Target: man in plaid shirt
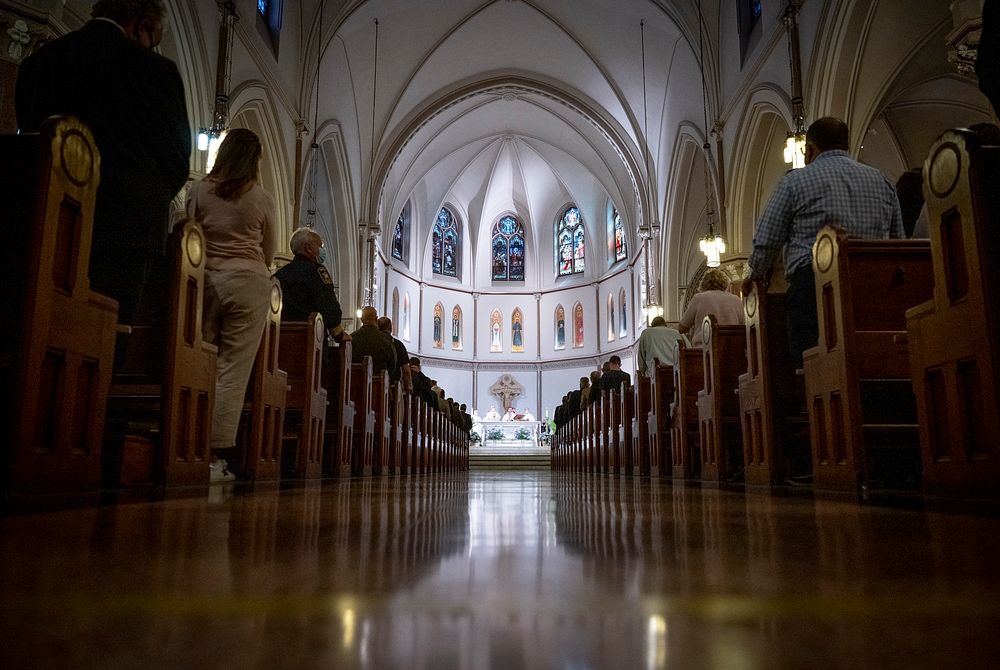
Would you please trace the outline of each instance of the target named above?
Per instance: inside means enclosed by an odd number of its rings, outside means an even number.
[[[786,296],[790,352],[797,368],[802,368],[802,352],[818,343],[818,327],[815,288],[812,266],[812,246],[816,235],[824,225],[831,224],[841,227],[852,237],[871,239],[900,238],[904,236],[900,207],[894,187],[879,170],[856,161],[848,155],[849,131],[844,121],[831,117],[824,117],[813,123],[807,131],[805,153],[806,168],[787,173],[779,183],[758,223],[748,264],[752,272],[743,284],[744,294],[748,293],[753,281],[767,282],[775,256],[783,250],[785,271],[789,286]]]

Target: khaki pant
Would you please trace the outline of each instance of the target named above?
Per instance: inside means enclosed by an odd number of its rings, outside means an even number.
[[[267,276],[248,270],[206,270],[204,295],[203,330],[204,340],[218,345],[216,396],[211,435],[211,449],[222,449],[235,446],[238,425],[253,364],[264,330],[269,303],[271,283]]]

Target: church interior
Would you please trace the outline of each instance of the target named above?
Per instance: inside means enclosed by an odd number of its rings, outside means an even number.
[[[188,183],[174,199],[173,219],[183,219],[187,187],[208,173],[219,138],[229,129],[250,128],[263,143],[260,183],[275,200],[279,266],[293,259],[288,240],[302,226],[320,234],[348,333],[357,329],[363,306],[392,318],[392,333],[447,395],[479,416],[506,406],[546,427],[569,392],[612,356],[639,382],[638,340],[656,316],[676,325],[709,268],[720,268],[739,294],[758,220],[811,121],[830,115],[850,128],[850,155],[895,182],[914,167],[930,171],[943,132],[998,120],[974,74],[983,0],[236,0],[166,0],[167,28],[159,49],[182,74],[193,145]],[[675,412],[657,413],[659,377],[646,398],[618,395],[552,436],[545,467],[469,468],[468,434],[444,426],[440,459],[425,467],[413,461],[375,470],[304,469],[292,477],[209,485],[184,473],[153,486],[107,487],[71,504],[30,496],[12,496],[0,518],[0,661],[6,667],[660,668],[986,668],[1000,660],[1000,597],[997,445],[982,447],[970,460],[990,462],[973,495],[955,495],[955,479],[922,469],[941,496],[913,486],[878,491],[877,478],[827,479],[817,466],[815,486],[785,486],[784,474],[697,470],[680,461]],[[14,89],[19,63],[39,46],[87,22],[90,0],[0,0],[0,134],[15,134]],[[664,458],[601,446],[633,440]],[[995,394],[976,406],[997,427]],[[928,264],[947,234],[942,231],[924,249]],[[350,383],[328,401],[347,408]],[[740,326],[741,362],[753,359]]]

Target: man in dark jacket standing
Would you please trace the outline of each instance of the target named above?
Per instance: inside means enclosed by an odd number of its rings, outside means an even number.
[[[169,203],[188,178],[192,135],[187,116],[183,84],[175,63],[153,51],[162,39],[166,16],[163,0],[101,0],[93,5],[92,19],[82,28],[44,45],[22,62],[18,72],[15,101],[18,125],[22,132],[37,132],[45,119],[53,115],[73,115],[89,125],[101,155],[101,178],[97,196],[89,273],[92,288],[119,301],[119,322],[134,323],[139,301],[161,302],[155,292],[163,290],[165,274],[164,250],[167,234]]]
[[[281,284],[283,296],[282,321],[307,321],[311,312],[319,312],[329,333],[338,341],[352,339],[344,331],[342,324],[342,310],[334,290],[332,279],[324,264],[325,250],[322,238],[312,229],[300,228],[293,233],[289,246],[294,256],[293,260],[275,273]]]
[[[362,309],[361,318],[361,327],[352,333],[353,346],[352,351],[353,363],[362,363],[364,355],[372,358],[374,372],[385,370],[391,373],[396,365],[396,355],[391,336],[381,331],[377,325],[378,316],[375,307],[367,306]]]

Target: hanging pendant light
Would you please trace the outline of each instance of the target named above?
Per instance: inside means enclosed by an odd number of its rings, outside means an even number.
[[[705,70],[704,43],[704,23],[701,0],[698,4],[699,28],[699,43],[703,101],[703,117],[705,132],[704,156],[705,174],[706,216],[708,227],[708,232],[699,242],[700,251],[706,256],[706,265],[711,268],[718,267],[721,263],[721,256],[725,251],[726,247],[724,239],[714,229],[714,194],[713,183],[710,173],[710,152],[711,146],[708,140],[710,133],[707,110],[707,88]]]
[[[794,130],[787,134],[783,154],[784,162],[790,165],[791,169],[799,169],[805,167],[805,156],[806,134],[804,126],[804,112],[801,81],[801,66],[797,20],[798,4],[795,0],[789,0],[782,18],[788,35],[789,61],[791,84],[791,99]]]

